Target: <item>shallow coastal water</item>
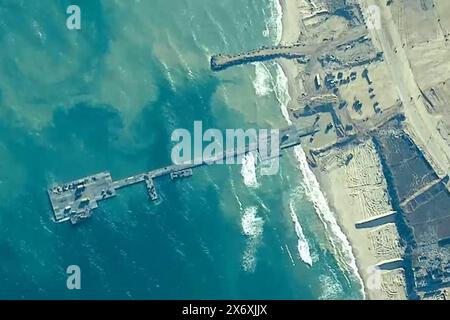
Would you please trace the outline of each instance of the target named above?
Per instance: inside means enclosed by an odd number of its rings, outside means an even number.
[[[157,181],[162,201],[156,205],[148,201],[144,185],[121,190],[118,197],[102,203],[91,219],[77,226],[53,223],[46,192],[47,186],[106,170],[116,179],[170,164],[171,132],[178,127],[192,130],[194,120],[202,120],[204,128],[262,128],[287,126],[282,111],[288,97],[285,77],[276,63],[248,65],[227,70],[219,74],[209,71],[209,55],[219,52],[234,52],[277,43],[280,38],[279,6],[273,1],[241,0],[237,11],[235,1],[184,0],[119,2],[81,1],[82,31],[68,31],[65,26],[66,1],[17,2],[0,0],[0,42],[3,48],[0,52],[0,235],[0,298],[271,298],[275,299],[360,298],[359,286],[348,271],[342,270],[328,241],[328,234],[315,212],[292,150],[283,154],[279,175],[261,177],[253,159],[247,159],[245,167],[220,165],[196,170],[192,178],[174,183],[168,180]],[[67,291],[65,269],[72,264],[80,265],[82,275],[82,291]]]

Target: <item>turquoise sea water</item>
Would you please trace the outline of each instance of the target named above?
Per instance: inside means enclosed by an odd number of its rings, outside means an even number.
[[[220,52],[235,52],[276,43],[280,32],[277,5],[271,0],[205,0],[77,1],[82,11],[82,31],[68,31],[65,25],[67,1],[46,0],[34,1],[0,0],[0,187],[0,298],[124,299],[217,298],[318,299],[361,298],[360,289],[351,272],[339,266],[333,248],[327,240],[328,233],[315,211],[304,186],[303,179],[291,150],[283,154],[279,175],[260,177],[256,169],[256,184],[250,180],[253,167],[230,166],[220,165],[196,170],[192,178],[174,183],[167,179],[156,182],[163,202],[156,205],[148,201],[144,186],[136,186],[119,191],[118,197],[102,203],[91,219],[76,226],[54,223],[46,191],[47,186],[107,170],[117,179],[169,164],[171,148],[170,135],[175,128],[192,129],[194,120],[202,120],[204,128],[262,128],[287,126],[279,107],[287,99],[279,67],[273,63],[237,67],[220,73],[209,71],[209,55]],[[73,264],[80,265],[82,290],[69,291],[66,287],[66,267]],[[304,233],[303,248],[308,245],[312,268],[302,261],[297,249],[298,239],[293,221],[294,214]],[[303,260],[309,256],[303,251]]]

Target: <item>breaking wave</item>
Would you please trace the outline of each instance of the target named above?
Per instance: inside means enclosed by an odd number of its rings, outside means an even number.
[[[298,162],[299,168],[303,175],[303,182],[307,195],[313,203],[315,210],[326,229],[330,231],[330,240],[339,261],[341,265],[345,265],[350,268],[353,274],[357,279],[361,286],[361,292],[365,298],[363,282],[358,270],[355,257],[354,257],[350,243],[338,224],[333,212],[330,209],[324,195],[321,190],[317,179],[308,164],[306,155],[300,146],[296,146],[294,149],[295,156]]]
[[[310,252],[309,244],[308,243],[300,223],[299,224],[298,218],[295,211],[295,204],[293,199],[291,199],[289,203],[290,210],[290,214],[295,227],[295,229],[298,239],[297,249],[301,259],[303,262],[310,266],[312,266],[313,262]]]
[[[292,123],[289,117],[288,109],[287,109],[290,102],[291,98],[289,94],[288,79],[285,74],[281,66],[276,62],[276,84],[274,87],[275,95],[279,103],[282,114],[286,121],[287,121],[290,126]]]
[[[166,73],[166,77],[169,82],[171,88],[173,92],[176,92],[176,87],[174,79],[172,74],[168,66],[165,62],[161,61],[162,66],[163,66]]]
[[[333,212],[329,208],[327,201],[321,190],[316,177],[310,167],[307,161],[306,155],[301,146],[295,146],[294,152],[299,168],[303,176],[303,185],[307,195],[313,204],[316,212],[326,229],[330,235],[330,241],[334,249],[337,258],[341,266],[349,269],[361,286],[361,293],[365,299],[364,285],[356,264],[356,259],[352,252],[352,248],[347,238],[338,224]],[[288,80],[281,67],[278,63],[277,76],[278,85],[276,92],[277,98],[280,103],[281,110],[284,118],[290,126],[292,122],[289,118],[287,107],[291,99],[288,88]]]
[[[241,219],[241,225],[243,234],[247,237],[247,241],[246,248],[243,255],[242,260],[242,266],[245,272],[254,272],[256,267],[256,252],[263,232],[264,220],[260,217],[257,216],[257,207],[253,206],[245,209]]]
[[[265,63],[259,62],[253,63],[254,67],[255,65],[255,78],[253,82],[253,85],[255,89],[256,94],[259,96],[265,96],[272,92],[271,83],[271,76],[270,72],[264,64]]]
[[[256,162],[257,158],[255,153],[253,152],[249,152],[244,157],[241,169],[241,174],[243,178],[244,182],[244,183],[247,187],[256,188],[259,186],[257,179],[256,172]]]
[[[321,292],[322,292],[319,298],[319,300],[336,300],[341,298],[344,290],[343,289],[342,285],[335,279],[331,276],[323,274],[319,276],[319,279],[321,287]]]
[[[283,13],[281,5],[278,0],[274,0],[270,2],[269,8],[268,18],[265,19],[265,30],[263,30],[263,36],[267,38],[272,38],[276,45],[281,41],[283,28],[282,25],[282,19]]]
[[[250,238],[259,238],[262,234],[264,222],[262,218],[257,216],[257,206],[253,206],[245,209],[241,220],[242,230],[244,235]]]

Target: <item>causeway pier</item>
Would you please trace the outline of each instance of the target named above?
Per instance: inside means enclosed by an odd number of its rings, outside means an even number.
[[[337,50],[346,50],[346,48],[352,48],[356,43],[360,43],[368,40],[367,31],[364,26],[358,26],[349,30],[338,39],[334,39],[321,43],[304,43],[298,42],[290,45],[264,46],[258,49],[248,51],[235,54],[217,54],[212,56],[210,60],[210,67],[212,71],[221,71],[230,67],[255,62],[262,62],[280,58],[289,59],[296,59],[298,62],[306,64],[311,63],[316,63],[318,58],[325,53],[332,53]]]
[[[169,176],[173,181],[189,177],[193,175],[193,169],[202,166],[211,165],[227,159],[245,155],[250,152],[259,152],[262,157],[259,143],[247,143],[245,147],[228,149],[209,158],[195,160],[188,163],[174,164],[147,172],[138,174],[122,179],[114,181],[109,172],[103,172],[92,175],[64,184],[50,187],[47,191],[54,215],[55,222],[59,223],[69,221],[74,224],[91,216],[94,209],[98,208],[98,203],[116,196],[118,190],[136,184],[145,183],[150,201],[157,201],[159,198],[155,182],[159,178]],[[315,127],[311,127],[300,129],[295,126],[291,126],[287,128],[279,130],[279,134],[267,137],[265,147],[269,145],[270,140],[276,137],[279,141],[279,151],[299,145],[302,137],[312,135],[318,131]],[[270,160],[266,158],[261,160],[265,161]],[[282,155],[278,151],[277,156]]]
[[[262,48],[233,55],[222,54],[215,55],[211,57],[211,69],[214,71],[220,71],[233,66],[255,62],[260,61],[265,61],[279,58],[292,59],[297,59],[305,63],[309,61],[309,56],[306,52],[305,44],[294,44],[289,46],[262,47]]]

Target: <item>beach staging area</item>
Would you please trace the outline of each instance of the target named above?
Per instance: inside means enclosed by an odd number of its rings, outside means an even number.
[[[449,173],[450,167],[450,118],[447,110],[450,100],[450,3],[445,0],[280,0],[283,7],[283,36],[279,46],[258,48],[240,53],[221,53],[211,58],[211,68],[216,71],[251,62],[277,59],[288,78],[291,100],[288,107],[289,121],[301,126],[314,125],[319,128],[313,135],[302,138],[302,147],[333,212],[351,244],[367,297],[373,299],[448,299],[450,283],[450,210]]]

